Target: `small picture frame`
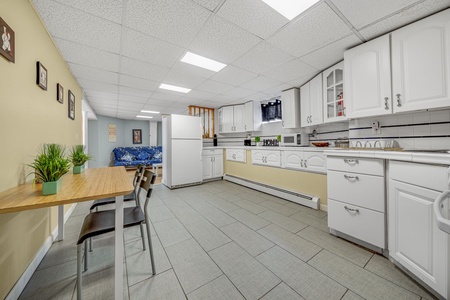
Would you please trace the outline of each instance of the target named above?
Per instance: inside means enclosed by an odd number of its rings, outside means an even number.
[[[15,34],[14,32],[8,24],[0,17],[0,34],[2,38],[1,42],[0,43],[0,54],[6,58],[9,62],[15,63]]]
[[[140,129],[133,129],[132,132],[133,144],[142,144],[142,130]]]
[[[36,84],[44,90],[47,90],[47,82],[48,78],[47,69],[38,61],[36,64],[37,75],[36,78]]]
[[[62,105],[64,101],[63,97],[64,99],[64,89],[61,84],[57,83],[57,101],[61,103]]]
[[[73,120],[75,120],[75,97],[73,93],[69,90],[68,93],[68,117]]]

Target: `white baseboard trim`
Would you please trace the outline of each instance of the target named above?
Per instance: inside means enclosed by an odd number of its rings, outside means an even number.
[[[320,210],[328,212],[328,206],[326,205],[320,204]]]
[[[27,268],[10,291],[4,300],[14,300],[18,299],[21,294],[34,273],[44,257],[50,248],[53,242],[56,238],[58,234],[58,227],[57,225],[51,234],[45,241],[44,243],[38,251],[33,259],[30,263]],[[75,204],[65,213],[64,218],[64,223],[66,223],[69,218],[77,205]]]

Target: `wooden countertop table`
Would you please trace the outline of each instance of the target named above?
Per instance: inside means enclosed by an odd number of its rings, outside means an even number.
[[[33,187],[32,183],[26,183],[2,192],[0,192],[0,214],[16,212],[55,206],[59,206],[58,223],[59,239],[63,239],[63,230],[64,216],[63,205],[104,198],[115,197],[116,201],[115,219],[116,223],[115,238],[115,299],[123,299],[123,262],[124,249],[123,242],[123,196],[132,192],[134,188],[130,179],[124,167],[107,167],[105,168],[98,168],[86,169],[84,173],[80,174],[75,174],[69,173],[63,176],[62,188],[58,194],[45,196],[41,196],[41,184],[37,184]]]

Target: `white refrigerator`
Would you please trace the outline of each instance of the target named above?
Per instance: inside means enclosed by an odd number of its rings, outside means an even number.
[[[200,117],[184,115],[178,115],[172,114],[162,118],[162,130],[163,170],[162,183],[171,189],[202,183],[202,162],[201,157],[202,153],[202,130]]]

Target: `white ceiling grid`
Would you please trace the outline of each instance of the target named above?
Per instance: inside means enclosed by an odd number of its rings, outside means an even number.
[[[159,111],[163,114],[176,113],[186,113],[188,105],[215,107],[254,100],[258,101],[280,96],[282,90],[301,86],[320,72],[343,59],[344,51],[361,43],[446,8],[450,7],[450,0],[322,0],[302,14],[289,21],[260,0],[69,0],[31,0],[73,74],[83,89],[85,97],[97,114],[126,119],[135,119],[141,109]],[[181,58],[188,51],[228,64],[218,73],[181,62]],[[188,94],[158,89],[161,82],[192,89]],[[160,120],[162,115],[154,115],[154,120]]]

